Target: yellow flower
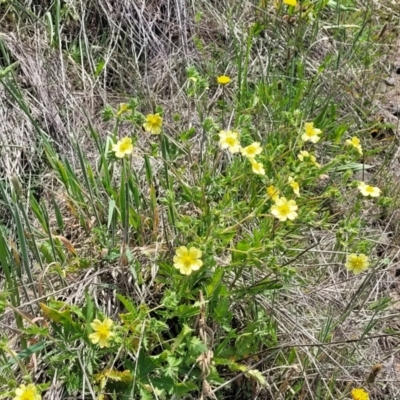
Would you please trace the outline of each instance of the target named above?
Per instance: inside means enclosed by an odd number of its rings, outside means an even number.
[[[358,186],[358,188],[362,195],[364,196],[379,197],[381,193],[381,189],[380,189],[377,187],[372,186],[368,185],[363,182],[360,182]]]
[[[105,318],[102,322],[96,318],[90,325],[95,332],[89,335],[89,339],[91,340],[93,344],[99,344],[100,348],[109,347],[109,340],[114,334],[111,329],[113,322],[110,318]]]
[[[284,4],[290,5],[291,6],[295,6],[297,5],[297,1],[295,0],[283,0]]]
[[[23,384],[21,384],[15,391],[16,397],[15,395],[14,400],[41,400],[41,396],[37,391],[37,387],[33,384],[28,384],[27,386]]]
[[[348,139],[346,140],[346,144],[351,146],[355,148],[361,155],[363,154],[362,147],[360,143],[360,139],[356,137],[351,138],[353,139]]]
[[[192,247],[188,250],[186,246],[181,246],[176,250],[176,254],[173,259],[175,268],[180,270],[181,273],[185,275],[190,275],[194,271],[198,270],[203,264],[201,259],[202,253],[198,248]]]
[[[250,159],[252,159],[254,158],[262,152],[262,149],[259,142],[253,142],[252,144],[240,150],[242,155]]]
[[[121,116],[124,113],[128,111],[128,104],[124,103],[121,103],[119,107],[119,109],[117,113],[116,114],[117,116]]]
[[[238,139],[239,134],[237,132],[231,131],[230,130],[226,131],[222,130],[219,134],[220,140],[219,142],[222,149],[227,149],[227,147],[232,154],[237,153],[239,152],[241,148],[240,143]]]
[[[347,257],[347,261],[345,265],[346,269],[349,271],[355,273],[353,274],[358,274],[367,269],[369,265],[368,257],[366,255],[362,254],[357,255],[357,254],[352,253]]]
[[[309,151],[300,151],[300,153],[298,155],[298,159],[303,162],[305,160],[310,160],[315,166],[319,168],[320,166],[320,164],[316,162],[316,157],[308,152]]]
[[[254,159],[250,159],[251,165],[252,165],[252,169],[255,174],[264,175],[265,175],[265,171],[262,163],[258,162]]]
[[[272,215],[273,215],[281,221],[286,221],[287,219],[292,220],[294,220],[298,216],[297,212],[296,212],[298,208],[295,201],[293,200],[286,201],[288,200],[284,197],[278,197],[275,201],[275,205],[271,206],[271,211]]]
[[[269,185],[271,186],[267,187],[267,193],[270,198],[274,201],[279,197],[279,190],[274,187],[274,185]]]
[[[114,143],[111,150],[115,152],[115,156],[118,158],[122,158],[126,155],[128,155],[132,153],[133,152],[133,148],[132,139],[128,137],[124,137],[115,144]]]
[[[217,81],[219,84],[224,86],[230,83],[231,82],[231,78],[228,76],[224,75],[217,77]]]
[[[356,389],[352,389],[351,394],[353,400],[369,400],[369,394],[364,389],[360,388],[354,388]]]
[[[289,185],[292,187],[293,191],[294,192],[296,196],[300,197],[299,186],[298,182],[297,182],[291,177],[289,177],[288,180]]]
[[[163,121],[162,117],[157,113],[155,114],[148,114],[145,119],[146,122],[143,125],[144,128],[146,132],[150,132],[152,134],[160,134]]]
[[[310,123],[305,123],[305,132],[301,137],[304,142],[309,141],[311,141],[313,143],[317,143],[320,139],[319,135],[323,132],[320,129],[314,128],[314,126],[313,122]]]

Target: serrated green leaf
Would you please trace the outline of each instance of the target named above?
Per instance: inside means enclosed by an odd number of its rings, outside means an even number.
[[[206,352],[207,351],[207,347],[203,342],[202,340],[197,337],[193,337],[190,339],[189,346],[189,350],[191,354],[192,355],[196,357],[196,356]]]
[[[179,383],[175,384],[174,389],[174,394],[180,396],[182,396],[192,391],[198,390],[198,386],[195,384],[190,382],[187,382],[183,383]]]
[[[179,346],[182,342],[184,338],[192,332],[193,332],[193,329],[188,326],[189,325],[184,324],[182,329],[178,336],[175,339],[173,343],[171,349],[173,353]]]

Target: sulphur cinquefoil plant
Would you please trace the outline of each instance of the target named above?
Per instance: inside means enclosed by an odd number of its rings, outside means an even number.
[[[0,204],[0,399],[30,400],[51,399],[325,399],[360,400],[398,396],[396,370],[389,371],[397,338],[395,296],[389,289],[396,280],[394,243],[397,237],[397,177],[390,172],[396,150],[390,124],[379,119],[376,100],[392,33],[386,26],[387,18],[399,18],[384,2],[301,0],[207,2],[132,2],[123,6],[114,1],[88,2],[0,2],[9,35],[0,32],[0,80],[10,123],[6,132],[22,132],[18,142],[2,136]]]

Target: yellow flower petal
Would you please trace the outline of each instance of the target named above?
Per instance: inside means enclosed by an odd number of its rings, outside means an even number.
[[[274,185],[269,185],[271,186],[267,187],[267,193],[270,198],[274,201],[276,201],[279,197],[279,190],[274,187]]]
[[[192,258],[197,259],[201,258],[202,257],[202,253],[201,250],[198,249],[194,247],[191,247],[189,250],[189,254]]]
[[[223,75],[218,77],[217,76],[217,81],[219,84],[224,86],[225,85],[229,84],[231,82],[231,78],[229,76]]]
[[[33,384],[31,383],[27,385],[21,384],[20,387],[15,390],[15,391],[16,397],[15,395],[14,400],[41,400],[41,396],[38,392],[38,391],[37,387]]]
[[[353,139],[348,139],[346,140],[346,144],[351,146],[357,150],[361,155],[363,154],[362,147],[360,141],[360,139],[356,137],[351,138]]]
[[[117,113],[116,114],[117,116],[121,116],[124,113],[128,111],[128,104],[124,103],[121,103],[119,107],[119,109]]]
[[[250,159],[252,167],[252,171],[256,174],[261,175],[265,175],[265,171],[263,165],[263,164],[258,162],[253,159]]]
[[[366,391],[362,388],[354,388],[353,390],[352,388],[351,395],[353,400],[369,400],[369,395],[367,391]]]
[[[288,180],[289,185],[292,187],[293,191],[294,192],[296,196],[300,197],[300,190],[298,182],[297,182],[291,177],[289,177]]]

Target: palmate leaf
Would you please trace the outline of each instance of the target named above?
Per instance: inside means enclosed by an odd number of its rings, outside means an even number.
[[[197,357],[198,355],[207,351],[207,347],[203,342],[202,340],[197,337],[192,337],[190,340],[189,345],[189,349],[190,353],[193,357]]]
[[[172,347],[171,349],[173,353],[179,346],[185,337],[190,334],[193,330],[188,325],[184,324],[182,329],[178,336],[175,339],[172,345]]]

